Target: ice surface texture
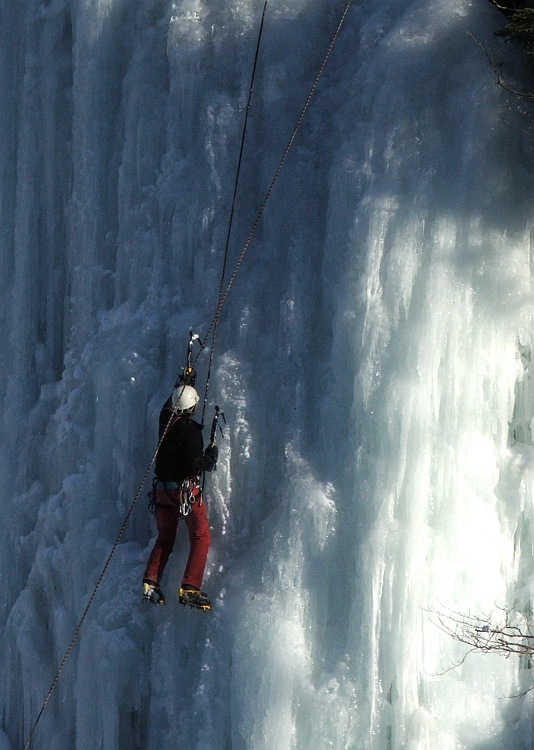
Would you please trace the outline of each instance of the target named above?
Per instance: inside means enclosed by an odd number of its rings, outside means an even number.
[[[208,409],[219,403],[229,421],[217,468],[206,484],[213,540],[204,587],[215,605],[210,617],[178,607],[177,595],[187,544],[182,531],[165,575],[166,608],[142,608],[140,581],[155,531],[144,503],[139,503],[33,740],[34,750],[324,750],[519,750],[533,745],[528,699],[499,700],[531,686],[530,671],[517,661],[472,657],[461,667],[437,677],[464,653],[433,625],[425,610],[438,604],[460,611],[489,612],[497,602],[532,611],[533,492],[530,230],[533,216],[532,143],[518,125],[469,31],[488,42],[501,20],[489,3],[464,0],[356,1],[222,314]],[[0,392],[1,396],[0,505],[1,748],[22,748],[155,447],[158,413],[183,362],[189,326],[202,334],[214,314],[241,130],[262,2],[190,0],[0,0]],[[266,18],[229,260],[235,262],[326,50],[344,3],[336,0],[270,0]],[[208,353],[197,362],[201,387]]]

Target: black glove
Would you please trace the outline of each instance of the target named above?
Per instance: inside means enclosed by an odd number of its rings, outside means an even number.
[[[205,450],[204,454],[206,465],[206,471],[212,471],[216,464],[218,457],[218,450],[217,446],[213,444],[208,446]]]

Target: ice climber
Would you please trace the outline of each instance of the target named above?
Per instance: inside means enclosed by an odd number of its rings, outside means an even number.
[[[179,593],[179,603],[204,610],[211,610],[211,602],[201,588],[210,542],[210,533],[208,519],[199,481],[199,475],[204,471],[211,471],[216,464],[218,453],[217,445],[211,444],[204,450],[200,424],[192,419],[199,400],[198,394],[192,386],[179,383],[161,410],[159,421],[160,437],[172,418],[170,426],[158,450],[155,467],[156,480],[155,489],[155,515],[158,535],[148,560],[143,579],[143,598],[150,603],[164,604],[165,600],[160,584],[163,573],[174,546],[179,521],[182,517],[188,529],[190,549]]]

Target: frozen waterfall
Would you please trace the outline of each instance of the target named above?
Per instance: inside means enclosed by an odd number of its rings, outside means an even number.
[[[154,609],[141,603],[140,580],[156,531],[142,495],[32,739],[32,750],[522,750],[534,747],[534,675],[527,660],[470,654],[435,624],[430,609],[488,614],[508,605],[529,617],[534,601],[534,380],[531,364],[532,311],[533,147],[472,35],[490,46],[503,19],[487,0],[359,0],[353,3],[301,129],[221,315],[207,414],[219,403],[228,421],[217,471],[206,482],[213,542],[204,586],[215,604],[210,616],[179,607],[176,595],[188,547],[183,528],[163,580],[168,606]],[[0,506],[0,750],[22,749],[155,448],[159,410],[184,362],[189,328],[204,335],[215,311],[232,192],[262,0],[0,0],[0,391],[1,395]],[[252,100],[229,259],[230,268],[238,257],[339,19],[345,0],[269,0]],[[206,376],[207,351],[198,359],[199,383]]]

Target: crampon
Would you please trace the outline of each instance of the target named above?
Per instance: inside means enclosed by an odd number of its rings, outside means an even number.
[[[206,611],[211,611],[212,607],[211,602],[207,595],[203,592],[197,589],[189,589],[181,587],[179,591],[179,602],[184,606],[189,606],[192,608],[198,609]]]

